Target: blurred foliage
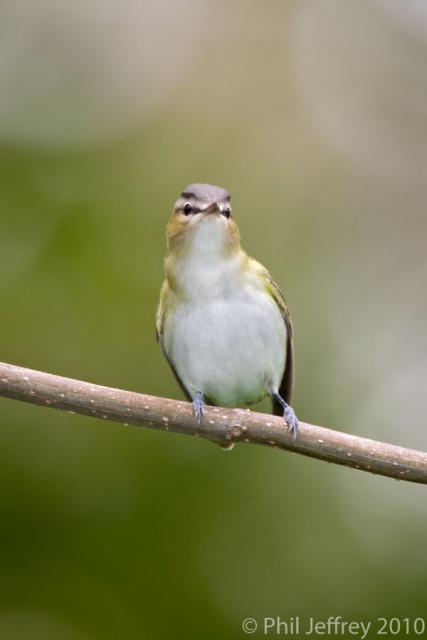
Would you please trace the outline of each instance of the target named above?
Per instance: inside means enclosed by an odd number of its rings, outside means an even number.
[[[131,96],[119,82],[120,101],[105,93],[89,82],[95,50],[79,45],[79,36],[96,47],[99,60],[111,64],[116,23],[99,22],[79,4],[63,4],[63,15],[49,1],[33,21],[40,58],[33,68],[47,83],[48,71],[39,60],[61,67],[57,47],[69,47],[73,56],[62,55],[70,66],[81,58],[88,68],[84,84],[77,73],[57,77],[77,84],[72,105],[45,87],[41,104],[50,106],[45,121],[20,98],[21,84],[7,96],[10,112],[0,109],[0,227],[1,359],[7,362],[161,396],[182,397],[154,339],[154,311],[163,274],[164,228],[177,192],[190,182],[206,181],[230,188],[245,247],[268,267],[286,292],[296,328],[297,376],[295,408],[301,419],[422,449],[426,447],[424,389],[426,378],[426,181],[422,177],[427,128],[421,114],[414,125],[413,112],[427,82],[416,82],[417,65],[425,71],[426,43],[417,31],[412,35],[378,1],[361,4],[345,1],[229,5],[220,2],[188,3],[172,28],[166,13],[140,24],[146,34],[153,27],[153,47],[167,33],[166,52],[140,50],[136,59],[153,73],[143,76],[139,103],[137,63],[129,80]],[[424,489],[257,447],[237,446],[230,455],[198,439],[128,428],[1,399],[0,534],[0,637],[6,639],[213,638],[240,638],[242,618],[263,616],[374,619],[378,616],[427,616],[425,535],[427,516]],[[175,45],[195,37],[169,82],[156,79],[156,64],[164,74]],[[138,35],[130,3],[126,3],[116,28]],[[372,52],[371,63],[355,47],[367,20],[370,25],[364,46]],[[1,8],[20,38],[14,4]],[[381,83],[370,83],[374,64],[382,68]],[[68,36],[63,41],[46,38],[51,29]],[[386,121],[392,134],[375,134]],[[129,112],[141,115],[126,126]],[[354,105],[352,93],[366,97]],[[414,84],[407,83],[409,61]]]

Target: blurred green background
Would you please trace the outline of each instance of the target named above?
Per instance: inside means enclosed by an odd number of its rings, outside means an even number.
[[[154,311],[163,274],[164,229],[176,195],[188,182],[205,181],[229,188],[245,248],[267,266],[286,293],[296,330],[297,381],[294,408],[302,420],[425,450],[427,219],[427,14],[423,2],[394,0],[210,1],[121,2],[70,0],[1,1],[0,8],[0,358],[6,362],[161,396],[182,397],[154,339]],[[240,627],[244,617],[290,616],[374,620],[379,616],[427,616],[426,494],[423,488],[260,447],[238,446],[229,454],[209,443],[169,433],[130,428],[1,399],[0,404],[0,639],[221,639],[245,637]]]

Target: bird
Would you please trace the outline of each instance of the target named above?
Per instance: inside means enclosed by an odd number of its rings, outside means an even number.
[[[166,359],[187,399],[192,402],[194,415],[198,423],[202,422],[205,404],[229,407],[250,406],[269,396],[272,400],[272,412],[283,417],[291,433],[296,437],[299,422],[290,404],[294,378],[294,351],[292,322],[284,296],[266,268],[242,249],[239,229],[232,214],[230,193],[226,189],[208,184],[196,183],[188,185],[177,199],[167,226],[167,252],[165,260],[165,275],[156,312],[156,335]]]

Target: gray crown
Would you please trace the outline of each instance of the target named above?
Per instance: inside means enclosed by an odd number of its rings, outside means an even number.
[[[230,193],[226,189],[208,184],[194,183],[187,186],[181,194],[184,198],[190,198],[192,197],[199,201],[210,203],[214,202],[229,201],[230,199]]]

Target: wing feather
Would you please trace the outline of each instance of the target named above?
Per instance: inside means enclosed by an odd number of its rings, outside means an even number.
[[[167,280],[164,280],[161,287],[160,292],[160,296],[156,311],[155,320],[156,337],[157,341],[161,343],[161,339],[163,335],[165,313],[166,309],[166,299],[168,295],[169,291],[169,286]]]
[[[168,356],[164,347],[163,337],[167,298],[170,292],[168,281],[164,279],[160,292],[160,297],[158,306],[157,306],[155,319],[156,335],[157,340],[160,344],[164,355],[180,387],[187,399],[191,401],[192,399],[179,376],[173,364]]]
[[[294,379],[294,353],[293,330],[292,322],[287,304],[283,294],[267,270],[264,273],[267,285],[267,289],[278,306],[285,324],[287,337],[286,342],[286,352],[285,369],[279,389],[279,393],[286,403],[290,404],[292,396]],[[283,409],[279,403],[273,400],[273,413],[276,415],[283,415]]]

